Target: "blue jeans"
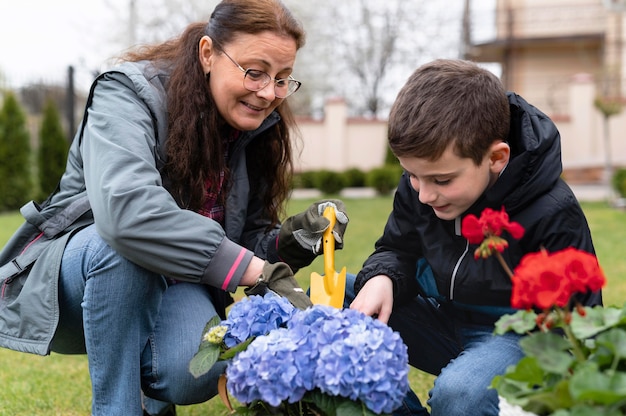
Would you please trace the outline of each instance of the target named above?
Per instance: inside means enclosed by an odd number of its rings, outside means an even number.
[[[410,365],[423,371],[437,376],[427,402],[433,416],[457,416],[499,415],[498,393],[489,386],[494,376],[504,373],[507,367],[515,364],[524,356],[519,343],[520,335],[511,333],[500,336],[493,335],[493,318],[481,313],[475,313],[462,309],[451,303],[440,304],[433,299],[417,296],[407,303],[394,306],[389,322],[392,329],[399,332],[408,348],[409,360]],[[404,401],[403,406],[394,412],[394,416],[427,415],[428,413],[411,390]],[[348,275],[346,285],[346,303],[354,297],[353,288],[355,275]]]
[[[65,354],[87,354],[92,387],[92,416],[142,415],[142,394],[157,400],[147,399],[144,405],[150,413],[156,413],[168,403],[189,404],[204,402],[217,394],[217,378],[224,372],[225,362],[219,362],[205,375],[196,380],[188,370],[189,361],[197,351],[206,322],[216,314],[211,297],[205,286],[188,283],[168,284],[164,277],[149,271],[125,259],[104,242],[92,225],[76,234],[69,242],[65,250],[61,267],[59,287],[60,322],[51,347],[53,351]]]

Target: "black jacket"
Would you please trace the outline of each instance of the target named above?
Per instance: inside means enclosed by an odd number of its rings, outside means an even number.
[[[525,254],[538,251],[544,246],[550,253],[571,246],[594,254],[593,243],[585,216],[571,189],[560,177],[562,170],[559,132],[553,122],[545,115],[516,94],[510,93],[511,125],[508,142],[511,147],[511,158],[508,165],[495,184],[485,192],[463,216],[473,214],[479,217],[486,206],[499,211],[503,205],[511,220],[519,223],[525,228],[525,235],[518,241],[505,234],[510,245],[502,254],[512,270]],[[393,208],[381,238],[376,242],[375,251],[366,261],[356,280],[355,289],[357,293],[369,278],[381,274],[389,275],[394,282],[394,296],[399,303],[420,293],[424,295],[428,291],[416,280],[416,262],[422,257],[430,264],[438,292],[443,298],[465,304],[493,307],[510,307],[511,281],[495,257],[475,260],[473,255],[476,245],[470,245],[460,232],[461,217],[451,221],[438,219],[429,205],[422,205],[405,172],[395,194]],[[601,292],[581,296],[582,303],[589,305],[601,304]]]

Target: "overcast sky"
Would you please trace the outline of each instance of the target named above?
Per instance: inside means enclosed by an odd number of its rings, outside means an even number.
[[[65,83],[67,78],[67,68],[71,65],[75,68],[76,87],[87,91],[95,73],[105,68],[110,62],[110,58],[119,54],[126,45],[119,37],[126,32],[129,0],[0,0],[0,87],[5,86],[16,88],[26,84],[42,81],[48,83]],[[484,4],[492,4],[494,0],[472,0],[475,8],[482,9]],[[456,6],[461,6],[464,0],[452,0]]]
[[[120,33],[119,29],[106,28],[113,21],[111,7],[104,6],[106,1],[110,4],[125,4],[120,0],[0,0],[0,78],[12,87],[41,80],[63,81],[67,73],[67,68],[70,64],[75,67],[78,83],[89,85],[93,71],[104,65],[109,58],[118,52],[120,47],[111,41],[113,32]]]

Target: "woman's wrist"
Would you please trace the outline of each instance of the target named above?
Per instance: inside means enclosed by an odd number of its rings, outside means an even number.
[[[255,285],[258,281],[262,274],[264,265],[266,261],[258,257],[254,256],[248,265],[243,275],[239,285],[242,286],[246,286],[250,287]]]

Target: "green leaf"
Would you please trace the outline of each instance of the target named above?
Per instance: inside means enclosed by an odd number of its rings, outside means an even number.
[[[325,416],[375,416],[377,415],[370,410],[360,401],[353,401],[343,397],[324,394],[318,389],[306,393],[302,400],[308,402],[313,403]]]
[[[237,354],[242,351],[246,349],[251,342],[255,339],[255,337],[251,337],[239,344],[238,344],[231,348],[226,350],[219,355],[219,359],[223,360],[227,360],[232,358]]]
[[[221,319],[216,315],[207,322],[203,331],[201,340],[198,351],[189,363],[189,369],[193,376],[197,378],[208,372],[218,359],[220,352],[220,346],[205,340],[205,335],[214,327],[221,323]]]
[[[338,402],[336,416],[375,416],[376,414],[371,411],[361,402],[357,402],[346,399]]]
[[[520,406],[525,410],[538,414],[547,414],[561,407],[569,407],[571,403],[571,397],[568,391],[568,381],[558,377],[552,377],[544,374],[536,359],[532,357],[524,357],[517,365],[509,367],[504,375],[495,377],[492,382],[492,387],[496,388],[499,395],[505,398],[509,403]]]
[[[218,359],[220,353],[220,349],[219,345],[213,344],[208,342],[203,344],[199,350],[190,361],[189,365],[189,369],[193,376],[197,378],[208,372]]]
[[[586,339],[594,336],[612,327],[623,325],[626,329],[626,306],[622,309],[614,307],[605,307],[597,306],[595,307],[585,307],[585,316],[581,316],[577,313],[572,313],[572,317],[571,326],[573,334],[579,339]]]
[[[614,328],[599,335],[596,340],[596,344],[599,346],[603,346],[612,352],[616,360],[620,360],[626,358],[626,330],[618,328]]]
[[[568,352],[571,345],[563,336],[548,332],[535,332],[521,339],[520,344],[527,356],[535,357],[539,365],[544,371],[557,374],[565,374],[574,362],[574,357]]]
[[[624,400],[626,396],[626,373],[620,372],[599,372],[596,365],[589,365],[581,367],[572,377],[570,384],[570,390],[572,395],[577,401],[594,403],[608,405]]]
[[[305,394],[302,400],[306,402],[313,403],[327,416],[337,416],[336,409],[338,404],[335,396],[326,395],[321,393],[320,389],[314,389],[316,390],[309,391]]]
[[[496,323],[494,333],[498,336],[510,331],[513,331],[519,334],[524,334],[534,329],[536,325],[537,314],[532,311],[520,310],[512,314],[507,314],[500,317]]]
[[[514,366],[510,366],[507,370],[504,376],[508,379],[523,382],[530,388],[536,385],[542,384],[544,377],[544,372],[538,364],[536,357],[524,357]]]
[[[572,407],[572,400],[568,390],[568,386],[569,384],[567,380],[562,380],[550,389],[540,389],[528,396],[528,403],[521,407],[529,412],[539,414],[549,414],[557,409],[566,409]]]
[[[534,388],[529,387],[527,383],[510,379],[505,376],[496,376],[492,381],[491,387],[496,388],[499,395],[505,398],[509,403],[523,407],[529,401],[525,398],[534,392]]]
[[[625,414],[616,408],[609,408],[605,406],[594,406],[583,404],[580,405],[576,405],[570,409],[570,413],[564,413],[563,416],[587,416],[591,415],[596,416],[622,416]],[[556,413],[551,416],[560,416]]]

